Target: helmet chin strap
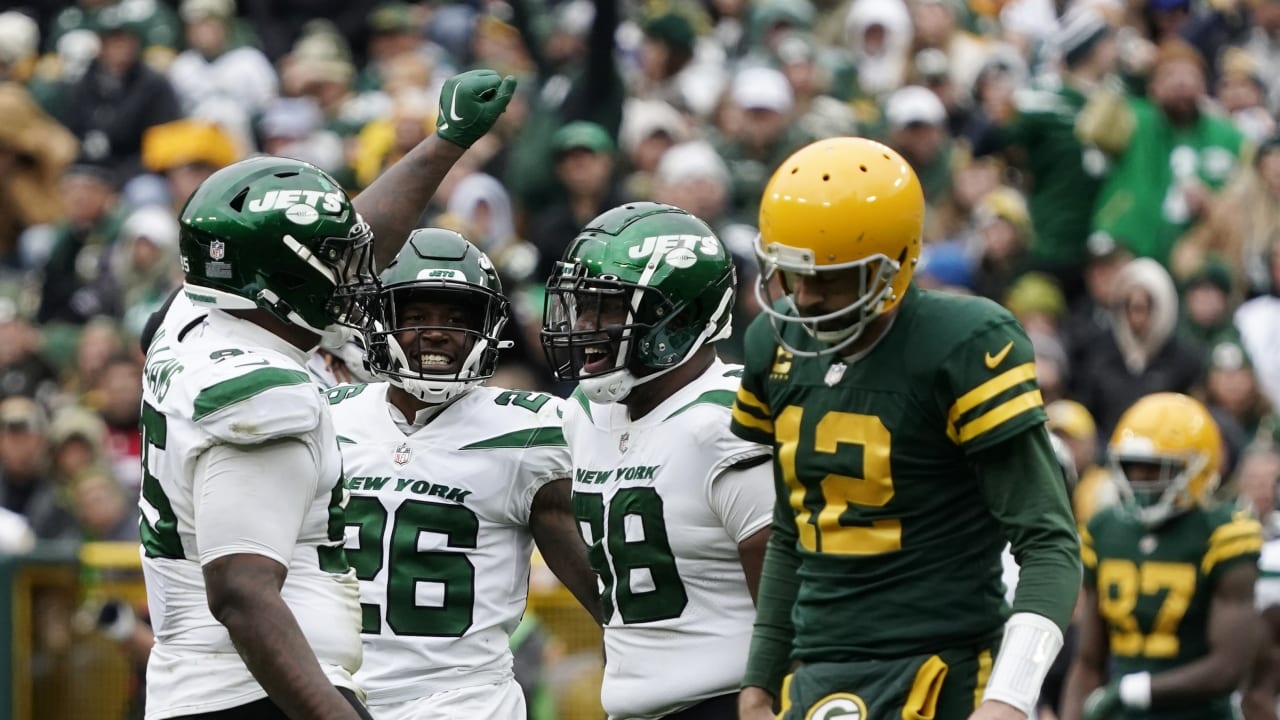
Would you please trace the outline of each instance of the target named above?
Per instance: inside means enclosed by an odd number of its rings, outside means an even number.
[[[446,379],[436,380],[424,378],[408,378],[391,374],[383,374],[376,371],[373,372],[428,405],[437,405],[446,403],[462,395],[481,383],[481,378],[466,379]],[[474,345],[471,352],[462,365],[463,369],[469,371],[476,363],[487,347],[487,340],[478,340]],[[408,359],[403,350],[397,343],[389,341],[385,343],[393,360],[398,366],[407,370],[409,366]]]

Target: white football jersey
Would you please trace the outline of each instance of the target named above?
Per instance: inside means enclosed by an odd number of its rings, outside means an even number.
[[[366,690],[371,707],[410,700],[456,688],[499,683],[513,678],[509,636],[519,623],[526,605],[533,539],[529,527],[531,504],[537,491],[552,480],[570,477],[569,457],[561,429],[561,400],[548,395],[483,387],[474,388],[408,436],[397,426],[386,398],[387,383],[338,386],[327,392],[344,460],[346,483],[352,497],[347,509],[347,556],[359,576],[363,615],[364,663],[356,678]]]
[[[296,469],[318,477],[313,496],[301,499],[308,507],[281,591],[328,678],[337,686],[358,689],[352,676],[360,663],[358,584],[343,555],[341,517],[345,495],[336,436],[322,396],[303,367],[306,356],[263,329],[217,310],[199,310],[181,297],[174,302],[150,346],[143,376],[141,533],[144,577],[156,641],[148,662],[146,712],[148,720],[223,710],[261,699],[267,695],[245,666],[224,627],[214,618],[208,607],[195,530],[194,474],[197,458],[215,443],[248,446],[283,438],[299,439],[311,449],[317,465]],[[232,528],[241,518],[225,518]]]
[[[605,625],[606,664],[601,703],[612,718],[648,718],[670,714],[706,698],[736,692],[745,668],[755,612],[738,555],[738,543],[771,523],[775,495],[768,466],[761,466],[770,450],[730,434],[730,409],[742,375],[739,367],[716,361],[705,373],[634,423],[623,404],[592,404],[579,389],[566,404],[564,429],[573,458],[575,515],[600,579]],[[752,486],[731,488],[717,482],[729,467],[755,462],[761,471],[730,476]]]
[[[1255,585],[1255,605],[1259,611],[1264,610],[1273,605],[1280,605],[1280,537],[1268,532],[1262,547],[1258,564],[1259,575]],[[1264,533],[1272,529],[1272,523],[1268,522],[1264,525]]]

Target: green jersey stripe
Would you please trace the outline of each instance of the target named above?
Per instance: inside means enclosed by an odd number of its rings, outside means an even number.
[[[197,423],[203,418],[230,406],[247,400],[271,388],[303,384],[308,384],[312,381],[306,372],[266,367],[218,383],[202,390],[195,399],[192,420]]]
[[[586,414],[588,418],[591,418],[591,413],[589,401],[586,397],[584,392],[579,388],[575,388],[570,397],[578,403]]]
[[[566,442],[561,428],[539,427],[515,431],[469,444],[461,448],[462,450],[485,449],[523,448],[541,446],[565,446]]]
[[[735,398],[735,392],[727,390],[711,390],[703,393],[693,400],[667,416],[668,420],[686,411],[699,404],[713,404],[728,408],[733,406]]]

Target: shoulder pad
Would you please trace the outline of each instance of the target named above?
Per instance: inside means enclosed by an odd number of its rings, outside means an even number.
[[[204,373],[206,380],[193,399],[191,414],[192,421],[218,440],[234,444],[254,444],[274,439],[305,434],[318,426],[323,411],[322,400],[317,387],[303,369],[275,363],[267,356],[247,353],[241,362],[227,361],[210,365]]]

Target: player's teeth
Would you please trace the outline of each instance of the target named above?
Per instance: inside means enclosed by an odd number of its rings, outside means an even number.
[[[420,364],[424,366],[431,365],[443,366],[448,365],[450,361],[447,356],[439,354],[425,354],[420,357]]]

